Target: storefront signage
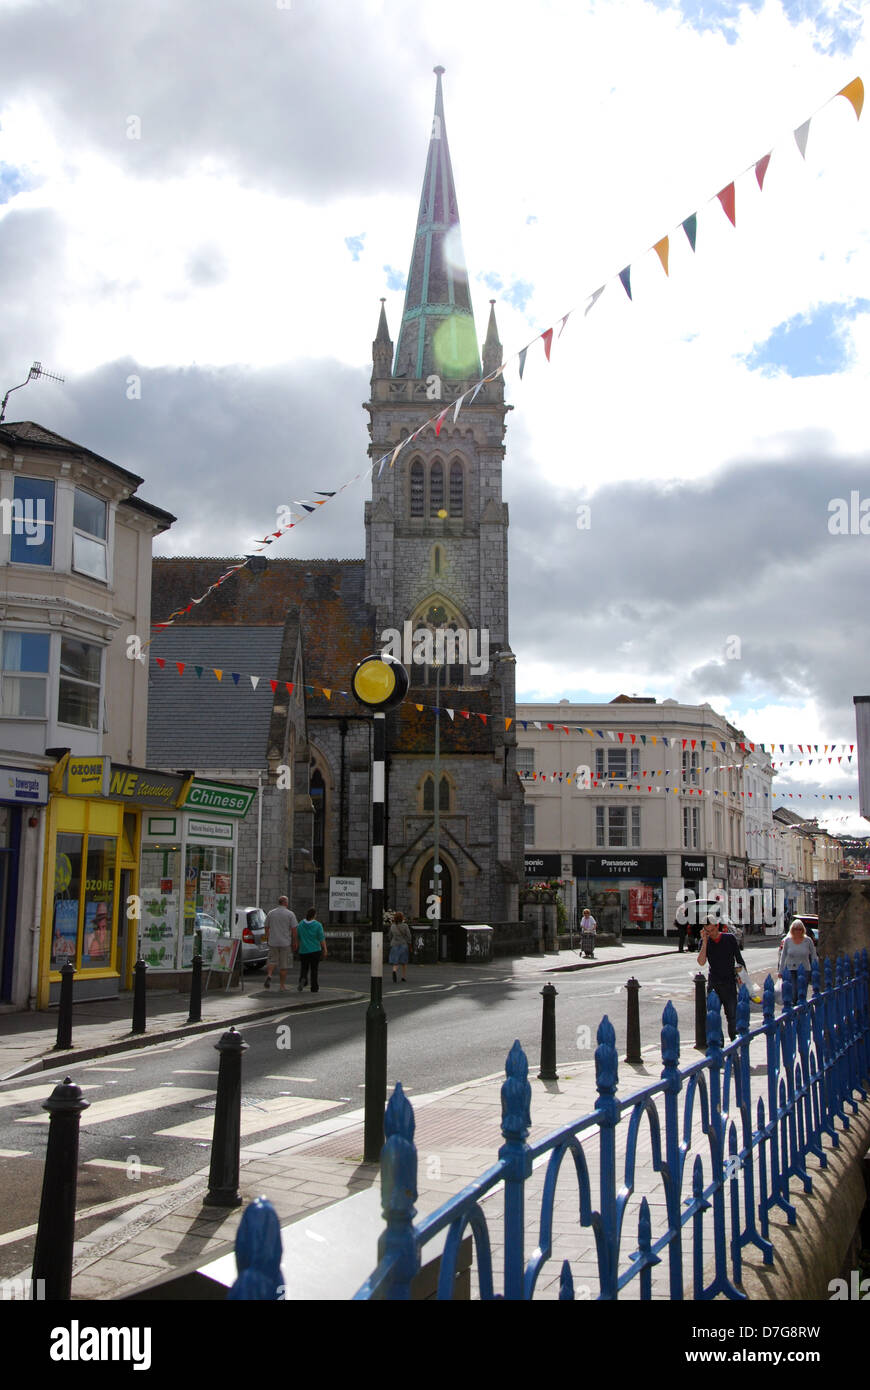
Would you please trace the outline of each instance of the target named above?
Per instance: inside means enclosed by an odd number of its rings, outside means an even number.
[[[561,855],[556,853],[526,854],[524,858],[526,878],[536,878],[557,879],[561,877]]]
[[[108,795],[112,800],[119,800],[131,805],[175,807],[186,781],[183,776],[158,772],[136,767],[115,765],[112,769]]]
[[[359,911],[361,898],[361,878],[330,877],[329,884],[329,911]]]
[[[66,790],[68,795],[81,796],[103,796],[107,793],[110,768],[109,757],[93,756],[91,757],[69,757],[67,765],[67,781]]]
[[[728,866],[726,858],[719,856],[715,856],[713,860],[713,876],[723,880],[727,880],[728,874]]]
[[[602,855],[572,855],[572,870],[575,877],[595,879],[608,878],[638,878],[661,879],[667,875],[667,857],[663,855],[642,855],[600,854]]]
[[[254,799],[255,791],[249,788],[194,780],[183,804],[186,809],[208,810],[218,814],[234,817],[244,817]]]
[[[694,857],[682,856],[681,861],[681,875],[684,880],[692,880],[696,881],[707,877],[707,861],[706,856],[700,857]]]
[[[175,839],[177,833],[176,826],[176,818],[172,817],[149,817],[147,824],[147,833],[149,837],[162,837],[167,836]]]
[[[189,819],[187,828],[188,838],[199,839],[233,841],[233,826],[226,822]]]
[[[48,775],[44,773],[1,767],[0,772],[0,802],[25,802],[33,804],[46,804],[48,799]]]

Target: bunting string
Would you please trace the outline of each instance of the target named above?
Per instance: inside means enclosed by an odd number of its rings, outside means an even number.
[[[550,361],[555,328],[551,326],[533,337],[525,346],[507,357],[497,369],[485,376],[453,402],[428,419],[392,449],[333,491],[313,493],[311,499],[295,501],[292,505],[301,509],[299,516],[294,514],[291,507],[284,509],[292,518],[257,541],[253,554],[259,554],[355,482],[369,478],[376,468],[378,478],[388,462],[392,469],[400,452],[428,428],[433,427],[437,439],[450,410],[454,425],[464,404],[472,404],[483,386],[494,381],[516,362],[521,381],[528,353],[538,342],[542,342],[546,361]],[[677,229],[683,230],[694,255],[696,250],[698,213],[693,212],[656,240],[620,271],[581,298],[584,320],[610,284],[618,279],[628,297],[632,301],[631,268],[641,256],[654,251],[666,276],[670,276],[670,238]],[[718,202],[729,221],[736,227],[736,182],[751,171],[761,193],[773,153],[772,148],[709,198],[706,203]],[[842,97],[848,100],[859,120],[864,104],[864,85],[860,76],[854,78],[824,103],[792,133],[802,158],[806,158],[807,142],[812,121],[830,104]],[[225,571],[199,598],[192,598],[186,607],[175,610],[166,619],[152,624],[155,633],[168,627],[200,605],[229,579],[251,563],[249,557]],[[579,310],[576,304],[557,319],[559,339],[569,318]],[[143,646],[152,644],[153,636]]]

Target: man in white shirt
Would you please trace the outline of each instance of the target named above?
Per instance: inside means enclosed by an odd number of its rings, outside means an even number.
[[[271,988],[271,977],[277,964],[279,971],[280,991],[286,992],[286,976],[292,962],[292,954],[295,949],[298,938],[297,930],[298,926],[297,918],[289,908],[288,898],[282,894],[278,901],[278,905],[267,914],[265,922],[265,936],[269,951],[264,984],[266,989]]]

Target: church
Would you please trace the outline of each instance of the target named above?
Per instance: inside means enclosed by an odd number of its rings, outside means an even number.
[[[370,870],[372,718],[347,692],[355,665],[372,652],[389,651],[407,666],[411,687],[403,704],[387,715],[385,903],[417,921],[432,917],[433,889],[439,883],[441,920],[499,925],[518,922],[523,869],[523,788],[516,774],[514,666],[508,631],[508,508],[501,495],[507,412],[501,376],[483,384],[454,420],[450,404],[501,366],[502,354],[492,301],[481,353],[462,253],[458,208],[444,113],[441,68],[436,68],[435,108],[402,316],[395,346],[381,301],[367,410],[373,493],[365,505],[365,559],[308,560],[256,557],[177,625],[157,632],[153,645],[149,691],[148,764],[258,787],[257,799],[240,828],[233,899],[268,909],[285,891],[298,913],[314,904],[323,921],[365,921]],[[222,561],[213,557],[154,559],[151,614],[157,621],[209,587]],[[341,915],[329,908],[330,879],[360,880],[360,908]],[[390,466],[382,457],[446,408],[440,427],[428,425]]]

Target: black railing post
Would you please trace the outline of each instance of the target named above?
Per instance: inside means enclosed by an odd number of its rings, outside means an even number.
[[[704,973],[699,971],[694,977],[695,995],[695,1048],[706,1053],[707,1043],[707,1020],[706,983]]]
[[[215,1046],[220,1056],[208,1191],[203,1205],[234,1207],[242,1204],[239,1189],[242,1054],[249,1046],[232,1026]]]
[[[642,1063],[640,1032],[639,1009],[639,992],[641,987],[639,981],[635,977],[631,977],[625,987],[627,994],[627,1038],[625,1063]]]
[[[57,1085],[42,1106],[50,1115],[41,1199],[32,1270],[33,1297],[43,1297],[48,1300],[70,1300],[74,1244],[80,1114],[89,1104],[82,1096],[81,1089],[67,1077],[62,1084]]]
[[[201,1022],[202,971],[202,958],[200,954],[194,954],[192,961],[192,969],[188,1023]]]
[[[140,957],[134,965],[134,984],[132,1033],[139,1034],[146,1032],[146,976],[147,966],[144,960]]]
[[[57,1035],[55,1050],[65,1050],[72,1048],[73,987],[75,968],[72,962],[68,960],[61,969],[61,979]]]
[[[543,1000],[542,1011],[541,1043],[539,1079],[547,1081],[555,1081],[559,1079],[556,1070],[556,1027],[555,1004],[557,990],[551,982],[542,987],[541,996]]]

